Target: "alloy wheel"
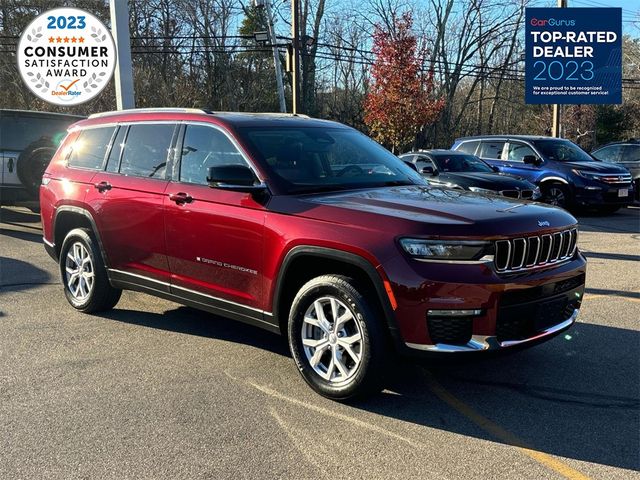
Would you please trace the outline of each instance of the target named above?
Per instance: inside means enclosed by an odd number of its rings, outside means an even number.
[[[304,316],[302,327],[302,342],[304,353],[311,367],[321,378],[332,383],[343,382],[353,377],[361,363],[364,346],[361,328],[353,312],[340,300],[331,296],[325,296],[314,301],[309,307]]]
[[[555,206],[564,207],[566,203],[566,199],[564,191],[558,187],[550,187],[548,191],[547,197],[548,203]]]
[[[95,277],[95,273],[89,252],[83,243],[79,242],[75,242],[68,251],[65,263],[66,281],[67,288],[75,300],[83,302],[91,294],[93,287]]]

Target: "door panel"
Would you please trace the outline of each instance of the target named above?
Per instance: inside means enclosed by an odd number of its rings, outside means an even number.
[[[184,129],[184,139],[179,149],[181,158],[174,175],[177,181],[170,183],[164,196],[167,252],[169,264],[172,274],[172,286],[179,295],[187,289],[262,310],[263,231],[265,219],[265,208],[249,194],[210,188],[206,180],[208,168],[215,165],[248,164],[231,138],[217,128],[203,125],[186,125]]]
[[[172,124],[139,124],[128,127],[121,127],[108,156],[107,171],[101,171],[96,174],[89,189],[86,200],[94,212],[103,244],[107,253],[109,267],[115,269],[165,282],[167,291],[170,278],[164,232],[163,200],[168,184],[166,177],[166,164],[176,126]]]
[[[249,194],[218,190],[202,185],[171,183],[164,196],[166,227],[166,238],[169,266],[172,273],[172,286],[180,287],[261,309],[261,302],[263,233],[265,214],[263,207],[254,201]],[[169,199],[170,194],[187,193],[192,199],[189,203],[177,203]]]
[[[539,175],[540,167],[532,164],[526,164],[522,161],[525,155],[533,155],[539,157],[531,147],[524,143],[510,141],[506,146],[506,155],[502,157],[505,158],[501,163],[501,172],[516,176],[522,177],[534,183],[536,179]]]

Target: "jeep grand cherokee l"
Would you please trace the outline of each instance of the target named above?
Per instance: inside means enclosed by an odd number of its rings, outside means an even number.
[[[87,313],[114,308],[123,289],[137,290],[285,334],[296,364],[306,382],[321,395],[341,400],[380,388],[394,350],[403,354],[453,356],[531,345],[569,328],[576,319],[584,288],[586,261],[577,248],[577,221],[563,209],[505,198],[429,187],[419,174],[365,135],[338,123],[288,115],[243,114],[167,109],[99,114],[74,125],[46,171],[40,191],[45,248],[59,263],[66,298],[73,307]]]
[[[542,192],[543,200],[551,204],[565,208],[578,207],[587,207],[611,213],[633,202],[633,186],[631,176],[627,170],[623,167],[598,161],[569,140],[559,138],[518,135],[504,136],[491,135],[487,136],[458,138],[451,149],[477,155],[504,173],[520,176],[539,186]]]

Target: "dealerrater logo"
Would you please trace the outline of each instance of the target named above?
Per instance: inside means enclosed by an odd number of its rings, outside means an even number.
[[[23,80],[33,93],[47,102],[58,105],[77,105],[93,99],[106,87],[115,69],[116,57],[116,48],[110,32],[100,20],[88,12],[74,8],[57,8],[43,13],[30,23],[21,35],[18,47],[18,67]]]

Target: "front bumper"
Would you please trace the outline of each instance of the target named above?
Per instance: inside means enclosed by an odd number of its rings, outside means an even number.
[[[575,203],[581,206],[624,206],[633,203],[635,195],[634,187],[632,183],[616,185],[607,185],[600,183],[593,182],[593,184],[575,187]],[[628,195],[620,197],[620,190],[626,190]]]
[[[540,343],[570,327],[576,320],[582,300],[586,275],[586,260],[577,252],[572,259],[549,268],[535,269],[512,274],[499,274],[487,265],[457,265],[414,262],[399,258],[385,264],[385,269],[391,278],[402,278],[402,284],[392,284],[398,306],[394,312],[400,338],[398,347],[403,354],[411,356],[500,350]],[[457,316],[444,316],[455,312],[462,313]]]
[[[429,352],[445,353],[499,350],[505,348],[537,343],[543,340],[549,339],[558,334],[571,327],[575,323],[580,309],[574,309],[569,318],[557,324],[543,330],[528,338],[517,340],[508,340],[500,341],[497,336],[487,335],[472,335],[471,340],[464,345],[459,345],[440,343],[433,345],[427,345],[408,343],[404,344],[409,348]]]

